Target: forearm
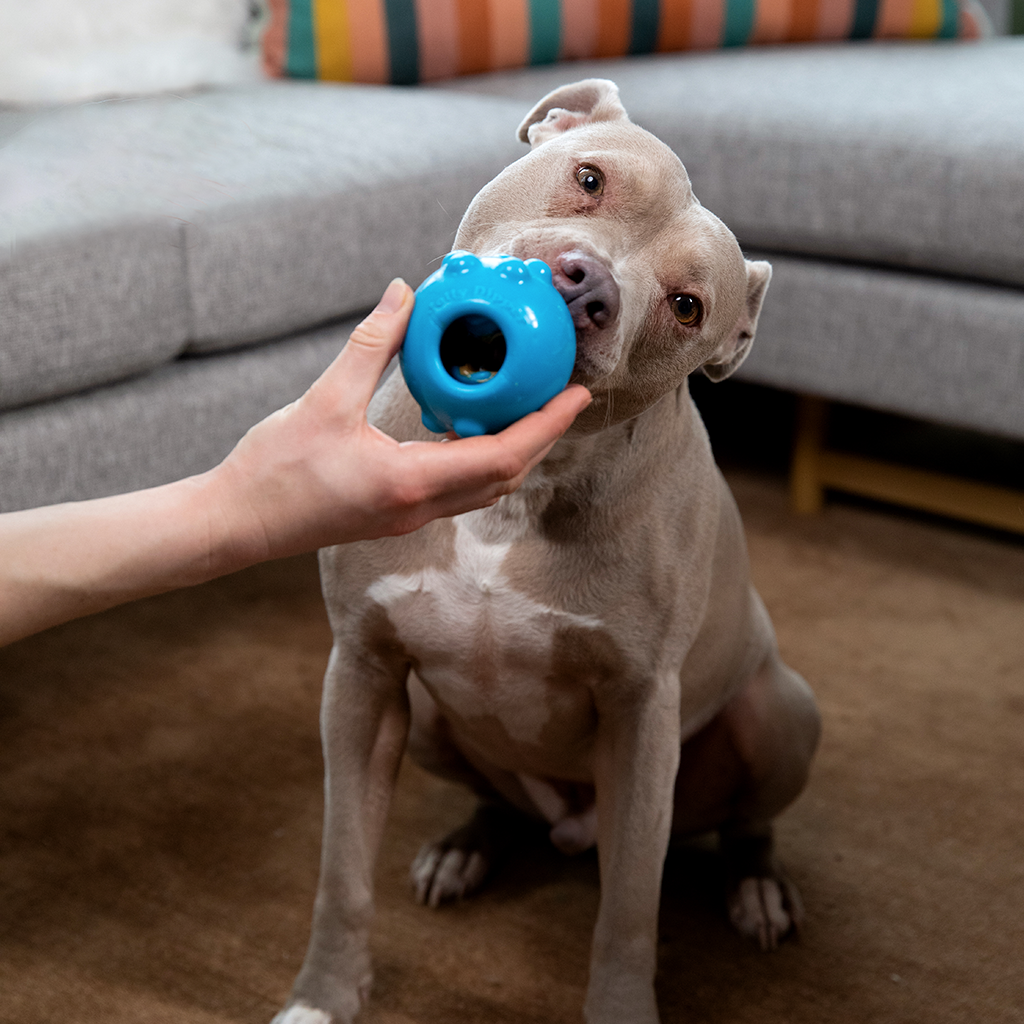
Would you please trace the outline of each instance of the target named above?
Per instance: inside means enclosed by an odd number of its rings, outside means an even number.
[[[142,492],[0,515],[0,645],[61,622],[135,599],[203,582],[261,561],[335,544],[408,532],[439,516],[451,516],[492,503],[516,488],[591,398],[585,388],[570,388],[496,437],[478,437],[450,444],[402,445],[369,425],[365,412],[381,376],[401,342],[413,304],[412,290],[396,279],[375,311],[357,327],[341,354],[302,398],[255,425],[218,467],[201,475]]]
[[[61,622],[112,607],[123,602],[206,581],[259,560],[259,544],[241,545],[237,529],[224,520],[223,505],[214,497],[218,482],[212,473],[151,489],[89,501],[76,502],[0,516],[0,645]]]

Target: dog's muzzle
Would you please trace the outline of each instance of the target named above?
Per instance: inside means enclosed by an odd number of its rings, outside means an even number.
[[[614,324],[618,316],[620,303],[619,288],[609,268],[598,258],[578,250],[560,253],[553,262],[553,283],[569,307],[577,330],[595,329],[602,330]]]

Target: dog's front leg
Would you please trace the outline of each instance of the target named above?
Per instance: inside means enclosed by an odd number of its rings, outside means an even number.
[[[598,709],[599,719],[595,757],[601,899],[594,936],[585,1014],[588,1024],[656,1024],[659,1020],[654,991],[657,945],[657,929],[662,871],[671,831],[674,784],[679,762],[680,734],[678,675],[669,675],[651,682],[631,703],[624,703],[621,694]]]
[[[326,770],[324,827],[320,877],[315,904],[312,933],[306,957],[285,1010],[275,1018],[274,1024],[350,1024],[367,998],[372,978],[367,937],[373,911],[373,876],[376,857],[409,726],[409,707],[405,684],[406,666],[386,663],[336,642],[327,671],[321,714],[321,727]]]

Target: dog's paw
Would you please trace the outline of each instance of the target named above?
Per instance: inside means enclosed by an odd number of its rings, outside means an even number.
[[[418,903],[436,908],[443,902],[463,897],[472,893],[483,883],[489,869],[489,860],[481,851],[448,845],[446,841],[424,845],[411,866],[410,876]]]
[[[522,829],[525,819],[521,813],[504,804],[482,803],[467,823],[441,840],[423,846],[410,868],[410,877],[418,903],[437,908],[442,902],[469,896],[481,886],[494,864],[508,848],[515,834]]]
[[[781,876],[745,877],[728,895],[728,911],[731,922],[742,935],[757,942],[763,951],[774,950],[786,936],[799,933],[805,914],[799,892],[793,884]]]
[[[333,1024],[334,1019],[330,1014],[302,1003],[298,1003],[282,1011],[273,1018],[271,1024]]]

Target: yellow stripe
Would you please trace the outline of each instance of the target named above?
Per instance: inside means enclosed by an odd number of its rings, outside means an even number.
[[[936,36],[941,25],[942,12],[940,0],[914,0],[913,4],[909,29],[910,38],[932,38]]]
[[[333,81],[352,81],[354,76],[347,0],[313,0],[313,14],[317,61],[318,79]]]

